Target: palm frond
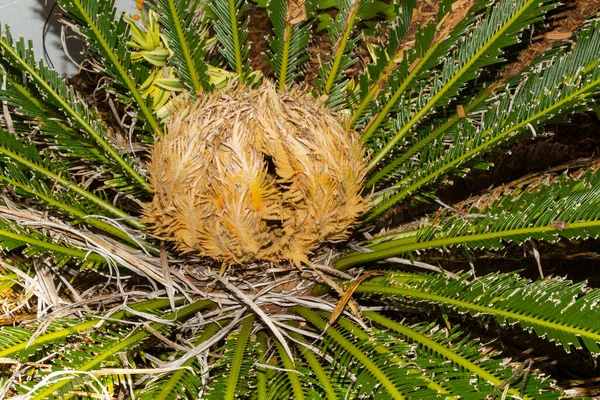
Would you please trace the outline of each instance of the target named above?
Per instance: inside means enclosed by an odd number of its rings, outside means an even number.
[[[37,88],[41,97],[45,98],[47,103],[60,113],[66,124],[76,128],[77,132],[68,130],[63,132],[69,134],[70,141],[75,141],[73,134],[78,133],[83,139],[83,143],[92,140],[101,150],[114,168],[119,170],[143,189],[150,191],[148,183],[135,169],[129,160],[125,159],[107,140],[108,134],[105,126],[94,116],[90,112],[81,99],[67,83],[54,71],[48,69],[41,61],[36,65],[32,50],[26,46],[22,38],[15,44],[9,30],[6,26],[5,32],[0,38],[0,47],[3,51],[4,61],[16,69],[26,72],[28,77]],[[18,96],[16,105],[24,105],[23,96]],[[44,114],[42,118],[50,118]]]
[[[163,130],[145,101],[139,89],[141,85],[149,75],[148,69],[141,63],[132,63],[131,53],[127,47],[127,40],[129,36],[129,25],[122,15],[117,20],[116,15],[115,0],[104,1],[88,0],[59,0],[58,4],[68,13],[67,17],[73,22],[73,27],[87,40],[88,50],[94,56],[99,57],[97,69],[110,78],[115,83],[110,87],[122,101],[129,103],[134,99],[134,106],[139,108],[138,116],[147,123],[151,131],[158,134]]]
[[[110,164],[110,160],[100,146],[91,138],[82,134],[65,123],[55,109],[51,109],[48,103],[43,103],[37,98],[37,94],[29,87],[18,82],[14,75],[8,72],[4,77],[6,81],[6,88],[0,89],[0,99],[7,102],[13,109],[14,114],[26,124],[23,133],[29,134],[32,126],[38,129],[42,140],[54,146],[66,156],[75,159],[84,159],[103,164]]]
[[[70,352],[64,353],[65,361],[72,370],[79,372],[89,372],[103,363],[114,358],[120,351],[141,345],[150,334],[149,330],[140,330],[136,333],[131,334],[127,331],[116,332],[112,335],[104,329],[102,336],[95,337],[95,343],[86,346],[83,350],[79,347]],[[199,311],[203,309],[212,307],[213,303],[209,301],[197,301],[179,309],[179,310],[162,316],[162,320],[173,321],[181,321]],[[37,400],[41,400],[57,394],[63,393],[71,382],[74,376],[66,376],[52,385],[43,387],[30,394],[32,399]],[[168,326],[164,323],[155,322],[149,325],[152,331],[159,331]],[[34,382],[29,383],[31,386]]]
[[[414,362],[433,380],[437,382],[451,393],[458,394],[465,399],[481,399],[481,396],[497,396],[502,392],[501,387],[508,385],[508,389],[504,393],[514,398],[529,399],[557,399],[557,393],[553,390],[551,381],[535,373],[524,381],[508,381],[513,375],[515,368],[510,363],[506,363],[493,351],[485,350],[483,345],[458,329],[442,329],[434,324],[422,324],[414,326],[407,326],[372,311],[365,311],[365,316],[385,328],[397,333],[409,341],[418,345]],[[398,338],[392,334],[385,339],[387,343],[394,345]],[[377,339],[381,340],[381,333]]]
[[[67,337],[81,333],[90,329],[100,322],[102,317],[98,316],[82,323],[78,320],[68,319],[57,321],[57,327],[63,324],[64,326],[38,336],[32,340],[31,339],[33,332],[27,329],[3,326],[0,329],[0,357],[11,358],[16,358],[22,360],[26,360],[33,351],[42,346],[62,343]],[[139,302],[130,306],[133,311],[142,311],[159,310],[169,307],[170,303],[168,299],[155,299],[151,300]],[[118,320],[133,316],[131,312],[123,310],[114,312],[110,314],[111,318]]]
[[[32,174],[38,179],[49,181],[59,185],[73,194],[70,198],[74,199],[76,195],[82,197],[110,215],[120,218],[124,218],[131,225],[138,228],[143,226],[122,210],[90,192],[71,180],[67,166],[61,163],[42,158],[34,145],[26,146],[14,136],[0,128],[0,159],[5,165],[13,164],[12,171],[15,163],[22,172],[9,177],[2,173],[8,179],[35,192],[42,194],[42,189],[34,179],[33,183],[30,178]],[[53,196],[46,191],[46,197],[50,196],[54,202],[58,202],[60,207],[64,209],[73,207],[60,201],[60,196]],[[86,208],[87,213],[92,208]]]
[[[199,388],[203,387],[202,376],[203,372],[199,364],[195,359],[191,358],[181,366],[187,369],[181,369],[154,380],[141,391],[139,395],[139,400],[174,400],[183,397],[194,397],[198,394]],[[205,327],[199,339],[193,343],[195,347],[200,345],[210,339],[219,329],[219,324],[215,323],[211,323]],[[191,372],[188,368],[192,368]]]
[[[392,182],[404,176],[405,172],[401,167],[420,155],[429,146],[437,147],[444,138],[450,138],[456,136],[458,132],[458,125],[464,117],[457,113],[448,118],[433,121],[433,127],[424,127],[417,129],[415,137],[407,138],[408,143],[402,153],[390,161],[386,161],[384,166],[372,174],[365,184],[365,188],[371,188],[376,185],[382,187],[385,183]],[[483,88],[480,93],[467,103],[462,105],[465,117],[480,111],[485,107],[485,102],[502,88],[518,86],[521,75],[516,75],[504,81],[496,82]],[[566,52],[572,47],[572,43],[565,41],[559,41],[550,49],[534,60],[521,72],[527,74],[535,71],[546,66],[548,62]],[[482,163],[483,169],[488,167],[487,163]]]
[[[352,50],[360,40],[360,35],[352,36],[355,26],[358,21],[359,10],[367,8],[371,4],[371,0],[339,0],[339,11],[328,30],[329,35],[334,47],[331,55],[327,56],[327,60],[322,60],[318,72],[318,76],[315,81],[320,94],[328,96],[327,103],[331,108],[339,108],[346,104],[346,93],[345,88],[348,82],[343,72],[359,60],[352,55]]]
[[[323,365],[321,360],[314,354],[312,350],[307,347],[303,348],[301,344],[298,348],[307,365],[305,368],[310,372],[306,379],[310,379],[314,373],[317,379],[312,385],[319,387],[324,393],[328,400],[334,400],[338,399],[337,393],[340,393],[344,390],[339,381],[330,379],[331,369],[327,364]],[[301,334],[289,331],[290,337],[299,342],[304,340]],[[296,359],[294,363],[299,364],[300,360]],[[296,369],[300,369],[298,365]]]
[[[285,86],[290,84],[299,76],[298,67],[309,58],[307,51],[310,35],[310,25],[306,20],[311,11],[311,4],[304,1],[270,0],[267,4],[267,11],[273,26],[274,35],[268,38],[270,50],[267,55],[269,64],[274,71],[278,81],[278,86],[279,90],[283,90]]]
[[[476,78],[482,68],[501,61],[502,49],[516,43],[522,31],[528,26],[542,18],[545,13],[557,6],[556,2],[547,0],[540,2],[533,0],[504,0],[490,7],[482,18],[476,18],[476,22],[469,29],[462,24],[454,32],[461,32],[463,28],[465,32],[458,48],[443,56],[442,69],[435,73],[412,93],[404,94],[406,85],[401,85],[392,99],[401,102],[403,109],[396,118],[393,124],[394,129],[388,134],[381,132],[376,141],[380,144],[371,159],[369,169],[374,169],[386,155],[395,148],[399,141],[413,129],[421,119],[435,107],[448,104],[466,83]],[[390,101],[386,107],[369,125],[363,136],[363,143],[370,138],[387,115],[395,101]],[[430,62],[425,60],[421,63]]]
[[[250,45],[245,43],[248,35],[248,18],[243,20],[243,16],[247,8],[247,4],[245,0],[213,0],[210,4],[210,8],[215,15],[215,19],[213,23],[217,39],[221,45],[220,51],[229,65],[237,74],[242,83],[251,71],[248,54],[249,56]]]
[[[600,236],[600,172],[590,171],[578,179],[565,176],[549,185],[536,187],[523,192],[517,191],[502,197],[484,209],[472,208],[472,214],[477,218],[464,218],[459,215],[443,215],[429,222],[429,227],[408,233],[404,232],[396,236],[392,235],[367,248],[367,253],[351,253],[339,260],[335,266],[344,269],[354,264],[379,260],[414,251],[435,248],[447,248],[455,246],[462,246],[472,249],[500,249],[504,247],[503,243],[510,242],[519,244],[530,239],[541,240],[553,243],[562,238],[568,239],[595,238]]]
[[[374,349],[366,347],[367,353],[358,346],[348,339],[334,327],[330,327],[325,331],[326,321],[316,313],[304,307],[296,306],[291,309],[300,315],[312,324],[320,331],[324,331],[326,336],[334,343],[334,346],[339,348],[336,361],[341,365],[347,368],[352,368],[352,372],[357,375],[354,390],[357,390],[356,397],[370,394],[382,399],[405,399],[405,396],[398,389],[391,376],[390,376],[397,367],[383,367],[387,364],[384,360],[374,357]],[[347,358],[352,357],[357,361],[352,362]]]
[[[373,51],[373,62],[367,65],[364,72],[359,76],[360,89],[353,103],[358,104],[352,114],[351,124],[355,126],[373,99],[383,91],[386,83],[390,81],[395,82],[400,80],[399,74],[406,75],[411,62],[408,55],[410,48],[401,46],[403,39],[409,28],[416,5],[416,0],[403,1],[400,5],[394,4],[396,18],[385,26],[387,30],[387,43],[383,46],[377,46]],[[416,44],[415,48],[424,48],[422,41],[428,41],[433,40],[432,30],[433,25],[419,31],[415,36]],[[420,55],[415,50],[414,55]],[[371,111],[372,116],[377,111]]]
[[[9,171],[6,174],[0,173],[0,186],[6,186],[10,187],[20,196],[24,198],[32,198],[39,199],[49,207],[60,211],[72,218],[72,224],[83,223],[101,230],[130,244],[137,245],[139,244],[123,231],[97,218],[90,215],[90,210],[92,210],[94,205],[84,201],[73,202],[72,196],[53,190],[46,184],[42,181],[29,179],[23,172],[23,171],[14,165],[8,164],[5,168]],[[99,215],[95,211],[92,215]]]
[[[585,108],[594,100],[600,86],[600,74],[597,68],[600,38],[600,33],[597,22],[592,21],[581,31],[577,42],[572,51],[546,63],[540,64],[536,70],[523,75],[518,86],[507,89],[479,105],[480,110],[485,110],[472,118],[462,119],[457,126],[458,133],[448,146],[440,140],[416,161],[417,173],[407,168],[406,173],[398,183],[387,188],[386,193],[377,196],[374,201],[375,205],[366,220],[369,220],[403,199],[410,193],[417,191],[452,171],[464,172],[470,162],[483,153],[490,151],[502,144],[515,139],[517,135],[535,131],[535,127],[558,114],[562,114]]]
[[[595,354],[600,354],[600,325],[597,311],[600,295],[600,290],[587,288],[585,283],[572,283],[564,279],[554,278],[531,282],[514,274],[490,274],[469,282],[465,279],[451,280],[441,275],[428,275],[424,281],[410,284],[398,283],[394,282],[394,274],[390,273],[387,277],[359,286],[356,293],[406,299],[440,305],[470,315],[488,315],[502,325],[506,325],[518,323],[522,328],[560,344],[569,352],[573,347],[579,349],[583,347]]]
[[[281,368],[277,371],[274,370],[271,378],[269,384],[268,398],[274,400],[280,396],[290,397],[296,399],[308,399],[320,396],[318,389],[321,385],[310,378],[310,371],[307,367],[301,360],[292,360],[281,345],[279,341],[275,341],[276,352],[272,356],[272,362],[276,368]],[[278,359],[279,363],[273,362]]]
[[[37,256],[51,253],[57,266],[63,266],[73,259],[77,259],[81,261],[84,268],[90,267],[94,267],[95,264],[105,262],[104,258],[98,255],[91,255],[86,252],[63,243],[56,243],[45,236],[36,232],[23,229],[0,219],[0,245],[3,249],[10,250],[14,250],[20,248],[24,248],[23,253],[29,257]]]
[[[203,7],[201,0],[190,1],[174,0],[160,0],[151,6],[156,12],[163,27],[162,31],[167,40],[168,46],[172,54],[172,62],[177,66],[180,78],[193,93],[212,89],[207,74],[207,66],[204,60],[206,53],[204,49],[205,40],[202,34],[204,27],[202,21],[194,14]]]
[[[206,399],[218,399],[233,400],[236,396],[247,395],[250,387],[254,386],[253,378],[254,374],[250,372],[252,365],[253,346],[249,339],[253,326],[254,317],[249,316],[243,322],[240,330],[228,337],[219,352],[222,353],[212,373],[214,377],[208,384],[206,395]]]

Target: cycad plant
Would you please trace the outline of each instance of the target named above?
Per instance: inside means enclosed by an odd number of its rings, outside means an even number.
[[[502,354],[502,334],[518,332],[591,358],[600,353],[600,290],[554,276],[530,281],[515,273],[476,274],[477,257],[520,244],[538,253],[569,244],[600,235],[600,175],[597,163],[492,189],[472,203],[448,206],[436,198],[439,189],[473,170],[491,167],[485,156],[521,138],[546,135],[544,126],[572,113],[591,110],[600,91],[600,23],[594,14],[537,58],[506,69],[561,3],[550,0],[442,0],[433,19],[416,25],[423,1],[405,0],[388,5],[389,21],[379,21],[366,38],[360,17],[376,5],[372,0],[340,0],[326,29],[332,45],[325,53],[311,52],[311,39],[322,12],[314,1],[270,0],[265,7],[272,26],[264,72],[251,64],[246,0],[160,0],[138,3],[142,12],[135,19],[116,13],[113,0],[57,0],[65,12],[65,26],[86,39],[86,60],[80,67],[96,74],[94,93],[81,93],[35,57],[24,39],[15,40],[3,25],[0,47],[2,117],[0,131],[0,205],[1,287],[5,314],[0,334],[1,394],[30,399],[58,398],[205,399],[297,399],[558,398],[565,394],[534,356]],[[420,207],[424,203],[434,205],[421,221],[387,225],[398,207]],[[440,255],[471,260],[452,273]]]

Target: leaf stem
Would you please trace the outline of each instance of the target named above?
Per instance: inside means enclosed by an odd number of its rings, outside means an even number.
[[[345,22],[343,34],[338,43],[335,44],[336,48],[336,52],[333,64],[328,77],[324,90],[325,94],[329,94],[337,76],[337,72],[340,66],[342,58],[345,53],[345,49],[355,22],[357,16],[360,3],[360,0],[354,0],[354,3],[351,8]]]
[[[286,373],[293,390],[293,400],[304,400],[305,398],[300,380],[298,376],[297,369],[292,359],[288,355],[284,348],[278,340],[274,339],[275,344],[282,363],[284,368],[286,369]]]
[[[278,89],[283,92],[285,88],[286,84],[287,76],[287,71],[289,60],[289,55],[292,36],[292,25],[287,21],[284,29],[283,40],[284,40],[283,47],[283,51],[281,61],[280,71],[279,76]]]
[[[305,358],[308,364],[323,387],[323,389],[325,392],[328,400],[339,400],[332,385],[331,381],[326,372],[313,352],[309,348],[305,348],[301,350],[301,355]],[[303,341],[304,339],[301,334],[291,331],[287,333],[294,339],[298,341]]]
[[[237,341],[232,362],[229,368],[229,375],[227,381],[227,387],[224,396],[224,400],[235,400],[236,396],[237,388],[240,378],[239,374],[244,360],[244,354],[249,337],[253,327],[254,319],[253,315],[250,315],[244,319]]]
[[[231,30],[233,43],[233,47],[235,56],[236,72],[238,76],[240,83],[244,83],[243,68],[243,63],[241,51],[241,44],[240,42],[237,21],[236,7],[235,0],[228,0],[229,9],[231,26]]]

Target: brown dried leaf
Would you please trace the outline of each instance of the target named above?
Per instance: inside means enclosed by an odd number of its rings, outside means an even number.
[[[305,0],[289,0],[287,6],[286,18],[286,22],[293,26],[307,19],[306,9],[305,4]]]

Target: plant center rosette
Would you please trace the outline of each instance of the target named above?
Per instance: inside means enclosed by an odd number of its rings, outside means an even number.
[[[297,265],[308,261],[308,257],[321,243],[343,240],[348,236],[349,229],[368,204],[361,194],[366,168],[365,152],[354,132],[347,128],[347,123],[320,101],[311,97],[306,90],[294,87],[279,93],[269,82],[256,89],[244,87],[199,94],[196,101],[180,99],[166,125],[164,136],[157,138],[148,167],[155,194],[152,202],[146,205],[144,222],[150,224],[156,237],[173,242],[181,252],[199,254],[227,262],[244,263],[262,260],[291,260]]]

